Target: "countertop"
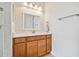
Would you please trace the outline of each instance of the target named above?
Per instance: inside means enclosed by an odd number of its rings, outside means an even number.
[[[20,37],[24,37],[31,36],[42,35],[47,35],[52,33],[50,32],[46,33],[29,33],[31,34],[23,33],[13,33],[13,38]]]

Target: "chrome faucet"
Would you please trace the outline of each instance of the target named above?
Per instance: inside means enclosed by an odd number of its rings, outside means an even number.
[[[47,20],[46,25],[46,32],[49,32],[50,28],[49,30],[49,24]]]

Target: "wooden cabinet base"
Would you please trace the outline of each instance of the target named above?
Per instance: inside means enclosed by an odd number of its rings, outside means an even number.
[[[30,57],[38,56],[37,53],[38,52],[37,49],[37,41],[32,41],[34,42],[27,42],[27,56]]]
[[[25,43],[21,43],[14,46],[14,50],[13,54],[14,52],[13,56],[15,56],[20,57],[18,56],[23,57],[27,56],[26,55],[25,50]]]
[[[51,34],[49,35],[41,35],[35,36],[23,37],[19,37],[13,38],[13,57],[32,57],[43,56],[51,52],[51,44],[52,40],[51,42],[52,38]]]

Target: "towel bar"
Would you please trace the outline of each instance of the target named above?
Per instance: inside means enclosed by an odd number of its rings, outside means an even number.
[[[60,20],[71,17],[75,16],[79,16],[79,14],[75,14],[71,15],[64,17],[59,18],[59,20]]]

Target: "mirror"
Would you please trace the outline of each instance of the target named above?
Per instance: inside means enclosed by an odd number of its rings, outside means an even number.
[[[23,13],[23,29],[26,30],[40,30],[40,16],[32,15],[25,13]]]

